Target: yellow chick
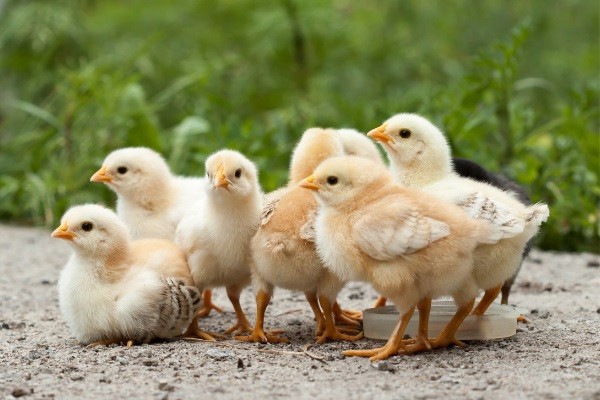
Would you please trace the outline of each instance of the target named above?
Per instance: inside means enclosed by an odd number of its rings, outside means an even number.
[[[476,249],[473,276],[479,288],[484,289],[485,294],[473,313],[482,316],[499,293],[504,282],[512,276],[520,264],[523,250],[529,240],[536,235],[542,222],[546,221],[549,215],[549,210],[546,204],[536,204],[528,207],[519,201],[512,193],[504,191],[489,184],[461,177],[453,171],[450,147],[443,133],[427,119],[415,114],[399,114],[390,118],[381,126],[371,131],[368,135],[382,144],[390,160],[390,169],[396,181],[409,187],[419,188],[446,202],[459,206],[474,218],[485,220],[499,228],[502,233],[502,240],[495,244],[481,245]]]
[[[498,233],[489,229],[488,224],[470,218],[459,208],[436,199],[432,196],[396,185],[385,168],[366,159],[355,157],[336,157],[323,161],[312,175],[302,181],[299,186],[312,191],[319,204],[319,211],[316,222],[316,239],[317,249],[327,268],[343,280],[361,280],[371,283],[378,292],[392,300],[401,314],[397,327],[384,347],[371,350],[354,350],[343,352],[348,356],[367,356],[374,360],[381,360],[396,354],[401,350],[412,351],[404,346],[402,337],[416,305],[444,295],[452,295],[461,310],[452,323],[460,325],[472,308],[477,288],[465,289],[469,282],[474,248],[478,242],[492,240]],[[442,332],[441,337],[431,342],[433,347],[446,346],[446,333]]]
[[[90,178],[92,182],[104,183],[117,194],[117,215],[126,225],[133,239],[158,238],[174,241],[175,236],[175,229],[187,211],[201,202],[204,193],[203,189],[207,179],[176,176],[172,174],[168,165],[160,154],[148,148],[140,147],[132,147],[119,149],[112,152],[106,157],[101,168]],[[211,310],[222,312],[221,308],[212,303],[212,294],[210,290],[206,290],[203,294],[203,309],[198,313],[200,317],[209,315]]]
[[[144,343],[156,338],[173,338],[179,336],[187,329],[189,334],[194,328],[192,322],[200,306],[200,293],[195,287],[183,254],[174,244],[166,240],[154,239],[131,241],[125,226],[113,212],[101,206],[89,204],[71,208],[63,216],[59,227],[52,233],[53,237],[66,240],[75,251],[62,271],[58,283],[60,309],[73,335],[83,344],[106,344],[127,342],[128,346],[135,342]],[[193,331],[200,336],[213,341],[210,336],[200,331]]]
[[[259,185],[256,166],[238,151],[222,150],[208,157],[206,164],[207,179],[205,183],[203,202],[199,207],[191,209],[182,220],[176,229],[176,243],[184,250],[197,287],[202,290],[209,287],[225,287],[236,314],[237,323],[226,331],[228,333],[236,332],[240,333],[252,331],[252,327],[248,321],[240,305],[239,297],[241,292],[250,282],[250,242],[257,230],[262,209],[262,193]]]
[[[383,163],[377,150],[364,135],[352,130],[340,130],[312,128],[305,132],[293,152],[290,169],[289,184],[285,187],[268,195],[261,219],[260,228],[252,241],[253,267],[253,285],[255,289],[257,306],[257,319],[254,331],[251,335],[237,338],[244,341],[279,342],[287,340],[264,332],[264,316],[275,286],[304,292],[314,314],[317,324],[318,343],[327,340],[358,340],[362,335],[344,335],[352,330],[336,327],[335,322],[356,326],[360,313],[346,311],[341,309],[335,300],[344,283],[324,267],[316,252],[314,241],[314,228],[313,221],[316,214],[316,202],[310,194],[297,187],[298,182],[312,172],[321,161],[333,156],[343,155],[345,150],[363,154],[373,158],[375,162]]]

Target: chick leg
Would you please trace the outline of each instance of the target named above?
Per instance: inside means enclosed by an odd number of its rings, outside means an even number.
[[[316,322],[316,336],[322,335],[325,329],[325,319],[321,310],[316,293],[314,292],[305,292],[306,298],[314,314]]]
[[[404,340],[402,344],[412,344],[406,348],[405,354],[413,354],[427,350],[431,350],[431,344],[428,337],[428,324],[432,300],[431,297],[426,297],[420,300],[417,306],[419,311],[419,322],[418,333],[415,339]]]
[[[354,310],[345,310],[340,307],[337,301],[333,305],[332,309],[335,319],[335,323],[341,325],[348,325],[357,327],[360,326],[360,322],[362,319],[362,312]]]
[[[470,314],[476,299],[473,299],[466,304],[460,307],[450,321],[444,328],[438,337],[431,341],[432,348],[443,348],[447,347],[451,344],[454,344],[455,346],[464,347],[464,343],[455,338],[455,334],[459,327],[466,317]]]
[[[201,318],[208,316],[212,309],[219,313],[223,313],[223,309],[215,305],[212,301],[212,289],[204,289],[202,298],[203,300],[203,305],[199,312],[198,312],[197,316]]]
[[[387,298],[382,296],[381,296],[377,298],[373,306],[374,308],[381,307],[385,306],[387,302]]]
[[[317,338],[317,343],[324,343],[328,339],[333,340],[337,340],[354,341],[359,340],[363,338],[362,332],[357,335],[353,336],[344,334],[339,331],[335,324],[332,307],[331,303],[327,296],[321,295],[319,297],[319,301],[323,310],[325,321],[325,329],[322,335]]]
[[[400,350],[405,348],[402,342],[403,338],[404,332],[414,312],[414,306],[413,304],[406,313],[404,313],[398,322],[392,334],[385,345],[383,347],[367,350],[347,350],[342,353],[346,356],[370,357],[371,361],[383,360],[398,354]]]
[[[226,334],[230,334],[235,332],[239,334],[244,333],[250,333],[254,330],[251,324],[250,324],[243,311],[240,304],[239,298],[242,288],[236,285],[232,285],[225,288],[229,299],[233,307],[236,314],[237,322],[233,326],[226,330]]]
[[[216,341],[213,336],[201,330],[198,325],[198,318],[200,317],[195,317],[190,324],[190,325],[187,330],[184,334],[183,337],[195,337],[208,341]]]
[[[488,308],[491,304],[497,297],[501,290],[502,286],[503,285],[499,285],[499,286],[486,290],[484,296],[473,311],[472,313],[473,315],[482,316],[486,312]]]
[[[271,295],[261,290],[259,290],[256,296],[257,314],[255,326],[251,334],[243,336],[235,336],[235,339],[246,342],[281,343],[289,343],[288,339],[269,334],[264,331],[264,317],[271,298]]]

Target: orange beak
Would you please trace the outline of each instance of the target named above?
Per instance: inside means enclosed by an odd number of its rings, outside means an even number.
[[[312,175],[302,180],[299,184],[299,186],[306,189],[317,191],[321,188],[320,187],[316,182],[315,184],[315,179],[314,175]]]
[[[227,188],[229,184],[230,183],[225,174],[223,165],[220,165],[217,170],[216,176],[217,180],[217,182],[213,184],[214,188],[217,188],[222,187]]]
[[[51,236],[55,238],[63,239],[72,241],[76,235],[75,233],[69,230],[67,224],[63,223],[61,225],[52,232]]]
[[[373,139],[380,142],[385,143],[393,143],[394,141],[392,137],[385,133],[386,125],[385,127],[385,124],[381,126],[370,131],[367,135]]]
[[[108,171],[106,167],[102,166],[96,173],[94,173],[90,179],[90,181],[94,182],[98,182],[107,183],[112,182],[112,177]]]

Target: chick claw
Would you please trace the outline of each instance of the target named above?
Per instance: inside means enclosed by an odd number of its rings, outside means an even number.
[[[254,329],[250,335],[239,336],[235,336],[235,339],[241,341],[245,342],[264,343],[289,343],[289,339],[276,336],[279,333],[283,333],[283,331],[272,331],[271,333],[267,333],[261,329]]]
[[[405,348],[402,350],[400,350],[402,353],[407,355],[419,353],[424,351],[428,351],[432,349],[432,345],[428,338],[416,336],[418,338],[412,339],[403,340],[402,343]]]
[[[405,349],[404,345],[400,343],[395,345],[386,344],[385,346],[378,348],[367,350],[347,350],[343,352],[344,355],[350,357],[354,356],[359,357],[369,357],[371,361],[377,361],[384,360],[392,356],[398,355],[400,351]]]
[[[316,343],[321,344],[328,340],[336,341],[340,340],[345,341],[356,341],[362,339],[364,336],[362,332],[357,335],[351,336],[353,335],[348,335],[341,333],[339,329],[335,326],[333,329],[329,329],[326,327],[322,335],[318,336]]]
[[[440,336],[430,342],[433,349],[444,348],[445,348],[451,345],[451,344],[458,347],[465,347],[466,345],[465,343],[459,340],[454,337]]]
[[[231,327],[225,331],[226,334],[230,334],[235,333],[239,335],[239,334],[248,333],[252,333],[254,329],[252,325],[247,321],[239,321]]]
[[[91,343],[86,346],[86,348],[93,348],[99,346],[108,346],[112,344],[121,344],[123,340],[117,339],[105,339],[107,340],[102,340]],[[130,340],[127,343],[127,347],[131,347],[130,342],[133,346],[133,342],[134,341]]]

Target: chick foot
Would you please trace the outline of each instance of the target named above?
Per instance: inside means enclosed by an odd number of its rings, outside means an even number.
[[[248,320],[238,320],[236,323],[225,331],[226,334],[232,334],[234,333],[239,335],[245,333],[252,333],[254,328],[249,322]]]
[[[212,290],[206,289],[203,293],[203,305],[195,316],[202,318],[208,316],[213,309],[218,313],[223,313],[223,309],[215,305],[212,301]]]
[[[517,322],[525,323],[526,324],[530,323],[530,320],[523,315],[519,315],[517,318]]]
[[[398,355],[401,351],[405,349],[404,345],[400,342],[401,343],[392,343],[388,342],[382,347],[377,348],[373,349],[357,350],[347,350],[343,352],[344,355],[350,357],[369,357],[371,361],[377,361],[386,359],[392,356]]]
[[[435,349],[442,348],[446,348],[452,345],[459,347],[465,347],[466,345],[465,343],[455,338],[454,336],[440,335],[439,337],[434,339],[430,342],[431,344],[431,348]]]
[[[112,344],[119,344],[123,343],[123,340],[119,339],[105,339],[107,340],[102,340],[91,343],[86,346],[86,348],[91,348],[99,346],[108,346]],[[127,341],[128,346],[126,347],[131,347],[128,342],[131,342],[133,346],[133,341],[129,340],[130,341]]]
[[[322,335],[318,336],[316,343],[321,344],[328,340],[337,341],[356,341],[364,338],[364,334],[361,332],[356,335],[350,335],[342,333],[335,325],[333,328],[328,328],[326,327]]]
[[[183,337],[190,337],[197,338],[208,341],[216,341],[216,339],[210,334],[205,332],[199,328],[197,319],[199,318],[197,317],[192,320],[192,321],[188,329],[183,335]]]
[[[236,336],[235,335],[235,339],[241,341],[245,342],[264,343],[289,343],[289,339],[277,336],[277,332],[284,333],[281,331],[274,331],[270,333],[265,332],[263,329],[257,329],[255,328],[250,335]]]
[[[335,319],[335,324],[339,325],[360,326],[362,319],[362,312],[355,310],[343,310],[336,301],[333,306],[333,311]]]
[[[405,347],[402,353],[407,355],[419,353],[424,351],[428,351],[432,349],[432,345],[427,337],[418,337],[414,339],[403,340],[403,344]]]

